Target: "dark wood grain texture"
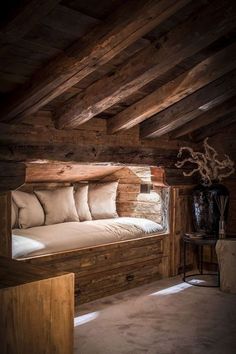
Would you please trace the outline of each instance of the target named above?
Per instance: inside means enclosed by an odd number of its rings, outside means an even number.
[[[57,275],[55,271],[43,270],[21,262],[0,258],[0,272],[1,276],[0,285],[0,328],[1,350],[2,354],[21,354],[30,353],[34,354],[42,353],[49,354],[53,353],[62,354],[72,354],[73,350],[74,290],[74,274]]]
[[[138,55],[134,57],[113,74],[106,77],[88,88],[86,92],[72,99],[58,114],[59,118],[58,127],[63,128],[65,127],[74,128],[128,96],[132,94],[148,83],[176,65],[185,59],[192,56],[218,38],[222,36],[234,27],[235,15],[235,9],[232,8],[232,18],[222,16],[222,12],[226,10],[222,8],[223,3],[220,1],[214,3],[214,7],[211,5],[199,12],[197,16],[195,14],[187,21],[170,31],[167,36],[163,36],[158,42],[145,49]],[[194,42],[193,40],[192,33],[197,29]],[[113,126],[112,125],[115,120],[110,120],[109,127]],[[232,2],[230,6],[234,7]],[[227,7],[229,4],[223,4]],[[214,30],[217,26],[217,31]]]
[[[128,1],[102,25],[88,33],[83,39],[83,42],[74,43],[67,51],[54,59],[33,77],[30,85],[14,96],[5,104],[5,108],[2,112],[2,119],[10,120],[18,116],[25,115],[36,112],[37,110],[51,100],[59,95],[107,62],[120,52],[174,13],[183,6],[189,2],[189,0],[173,0],[157,1],[152,0],[148,1]]]
[[[135,125],[140,123],[150,117],[165,109],[191,94],[230,71],[236,68],[236,44],[233,45],[204,60],[185,73],[181,75],[174,80],[169,82],[158,89],[135,104],[131,106],[109,120],[108,127],[109,132],[113,133],[123,129],[128,129]]]
[[[235,96],[230,99],[204,113],[201,115],[195,120],[191,121],[188,123],[177,129],[171,134],[171,138],[175,139],[180,137],[191,133],[200,129],[201,128],[211,124],[219,120],[223,119],[223,121],[225,116],[236,111],[236,98]]]
[[[141,124],[141,137],[158,137],[170,132],[177,128],[201,115],[201,113],[225,101],[236,94],[236,72],[235,70],[223,76],[204,87],[170,107],[147,120]]]

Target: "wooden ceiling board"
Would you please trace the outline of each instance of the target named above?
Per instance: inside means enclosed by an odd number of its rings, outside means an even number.
[[[12,110],[10,114],[11,120],[9,124],[1,124],[1,147],[0,158],[14,160],[43,158],[72,161],[139,163],[163,162],[167,166],[173,168],[178,148],[188,139],[188,144],[200,141],[207,135],[213,135],[235,126],[235,104],[228,83],[224,82],[219,83],[220,90],[214,83],[215,76],[210,77],[214,67],[213,62],[209,64],[208,69],[210,90],[192,93],[191,88],[185,97],[180,97],[177,108],[172,105],[170,111],[161,111],[154,118],[158,122],[154,129],[165,129],[159,134],[165,134],[160,138],[149,139],[144,140],[144,123],[141,124],[141,138],[139,134],[139,121],[133,121],[134,127],[123,132],[109,135],[106,128],[121,115],[125,116],[126,123],[131,117],[130,110],[154,93],[163,90],[166,84],[170,86],[183,74],[188,75],[201,62],[236,42],[236,6],[234,0],[167,0],[126,0],[80,0],[47,0],[37,1],[37,14],[32,11],[35,0],[28,0],[19,7],[16,3],[13,13],[10,8],[4,13],[5,19],[0,25],[0,86],[1,118],[4,113],[8,122],[8,109]],[[74,106],[75,98],[87,105],[89,101],[87,93],[99,100],[112,99],[97,110],[92,105],[89,113],[91,120],[70,130],[67,124],[63,130],[55,129],[55,113],[58,118],[68,104]],[[148,65],[157,53],[157,65],[147,82],[139,76],[138,66],[143,66],[144,77],[148,70]],[[145,17],[149,13],[139,9],[152,9],[156,10],[158,6],[166,11],[166,15],[157,21],[152,11]],[[127,24],[131,20],[131,30],[137,22],[136,30],[139,35],[131,40]],[[113,79],[119,77],[118,93],[117,97],[113,96]],[[140,78],[140,87],[135,85],[125,91],[125,85]],[[113,46],[116,40],[125,32],[119,47]],[[230,62],[229,58],[219,64],[219,71]],[[145,50],[147,54],[141,64],[140,57]],[[32,17],[28,23],[23,19],[31,13]],[[123,68],[129,63],[129,70],[122,72]],[[123,5],[135,11],[122,10]],[[145,30],[140,30],[146,19]],[[189,113],[187,105],[192,107],[193,111]],[[189,87],[194,86],[188,77]],[[16,100],[22,94],[22,102]],[[24,90],[29,93],[29,97],[25,96]],[[83,114],[79,104],[78,112]],[[45,112],[37,110],[42,106]],[[166,131],[164,124],[170,124]],[[149,52],[151,45],[155,51]],[[114,49],[116,53],[108,53]]]
[[[34,112],[54,98],[62,93],[92,72],[110,60],[127,47],[173,14],[185,5],[191,0],[180,0],[176,2],[172,0],[168,0],[157,2],[154,0],[143,3],[143,1],[127,2],[107,19],[105,24],[93,30],[83,38],[83,45],[81,48],[81,42],[73,44],[71,48],[67,49],[66,55],[57,58],[32,78],[29,91],[28,86],[23,90],[12,98],[6,105],[2,115],[7,119],[15,118],[17,116],[29,114]]]
[[[80,12],[72,10],[67,7],[62,5],[57,5],[53,11],[51,11],[48,15],[41,19],[41,23],[48,26],[52,29],[67,33],[70,35],[75,37],[75,39],[79,38],[83,36],[95,26],[101,23],[101,21]]]
[[[214,2],[214,7],[210,6],[206,7],[196,16],[192,16],[184,23],[170,31],[167,39],[164,37],[157,47],[153,44],[144,49],[136,56],[134,56],[127,62],[116,72],[112,76],[108,76],[96,82],[87,89],[82,100],[80,95],[65,105],[58,116],[57,125],[60,128],[68,127],[73,128],[105,110],[133,93],[162,74],[169,70],[187,58],[202,50],[211,43],[222,36],[235,26],[235,13],[232,11],[232,17],[228,16],[226,20],[222,15],[222,11],[227,7],[227,3],[222,4],[222,1]],[[197,34],[193,45],[192,31],[193,32],[197,28]],[[218,31],[214,31],[217,24]],[[236,10],[236,3],[233,8]],[[211,21],[208,20],[211,16]]]
[[[124,1],[122,0],[100,0],[99,2],[96,0],[84,0],[80,1],[76,0],[61,0],[61,4],[70,8],[76,11],[82,12],[83,13],[87,15],[101,20],[108,16],[108,15],[118,7],[121,6]]]

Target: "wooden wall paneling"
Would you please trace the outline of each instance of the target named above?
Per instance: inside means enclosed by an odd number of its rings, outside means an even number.
[[[172,218],[170,233],[170,248],[171,252],[170,254],[171,260],[170,264],[172,276],[179,274],[181,271],[183,263],[183,257],[182,238],[184,233],[192,231],[193,227],[192,225],[191,208],[190,202],[192,186],[179,186],[172,188],[171,201],[171,220]],[[191,268],[195,266],[195,263],[193,254],[192,249],[189,249],[187,255],[187,266]]]
[[[141,189],[141,185],[143,184],[152,186],[152,172],[150,167],[143,167],[127,166],[129,167],[124,167],[118,171],[102,179],[102,181],[106,181],[117,180],[119,181],[117,193],[117,210],[119,215],[122,216],[137,217],[146,218],[162,224],[164,220],[163,219],[162,202],[160,194],[158,189],[151,189],[149,193],[142,193]]]
[[[94,119],[82,125],[77,130],[58,130],[53,127],[51,112],[42,111],[25,119],[23,124],[11,124],[0,123],[0,159],[3,161],[15,161],[50,160],[66,162],[97,163],[101,162],[106,163],[134,165],[162,165],[168,168],[175,166],[177,152],[181,144],[179,140],[170,140],[166,137],[149,140],[140,140],[138,126],[134,127],[127,131],[112,135],[108,135],[106,131],[106,120],[102,119]],[[189,145],[195,148],[197,144],[189,142]]]
[[[77,298],[76,303],[78,304],[89,301],[115,293],[168,276],[169,272],[168,247],[168,235],[154,235],[138,239],[125,241],[121,242],[68,252],[33,258],[24,261],[36,265],[49,265],[54,268],[65,271],[71,271],[75,273],[75,293]]]
[[[11,257],[12,253],[12,247],[11,226],[11,192],[0,192],[0,256],[2,256]]]
[[[19,163],[9,162],[0,161],[0,191],[8,191],[13,190],[17,188],[25,182],[25,166],[23,163]]]

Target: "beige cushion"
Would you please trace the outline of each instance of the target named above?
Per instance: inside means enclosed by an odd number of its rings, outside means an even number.
[[[100,219],[113,218],[118,217],[116,210],[116,195],[118,183],[116,180],[115,182],[99,183],[93,183],[89,185],[88,198],[89,206],[91,214],[93,219]]]
[[[17,228],[18,226],[18,209],[13,199],[12,198],[11,205],[11,227],[13,228]]]
[[[65,187],[53,190],[41,190],[35,191],[35,193],[39,199],[43,207],[46,216],[45,221],[45,225],[49,225],[58,223],[62,223],[68,221],[80,221],[76,210],[75,203],[73,195],[73,187]]]
[[[92,218],[89,207],[88,202],[88,184],[79,184],[74,188],[76,189],[74,195],[76,209],[79,217],[80,221],[87,221],[92,220]]]
[[[37,198],[34,194],[22,192],[20,191],[13,191],[12,193],[12,197],[18,208],[19,213],[18,214],[18,220],[19,228],[27,228],[36,226],[40,226],[44,224],[44,218],[45,218],[43,209],[39,202]]]

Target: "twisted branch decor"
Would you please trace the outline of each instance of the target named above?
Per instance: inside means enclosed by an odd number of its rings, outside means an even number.
[[[220,181],[224,178],[229,176],[235,172],[234,163],[229,157],[228,155],[224,155],[224,159],[220,160],[217,152],[213,147],[208,144],[208,137],[203,141],[203,146],[205,151],[204,153],[198,152],[194,152],[192,148],[188,147],[181,147],[177,156],[178,158],[182,157],[184,151],[188,152],[191,156],[181,161],[179,161],[175,164],[177,168],[181,168],[188,162],[198,165],[192,171],[188,172],[183,172],[183,176],[191,176],[198,171],[202,180],[202,184],[206,186],[210,186],[213,181]]]

